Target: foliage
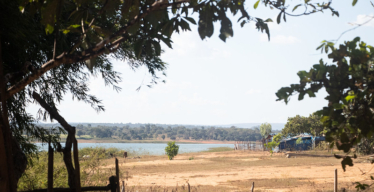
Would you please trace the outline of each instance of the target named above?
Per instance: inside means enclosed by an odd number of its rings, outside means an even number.
[[[33,91],[38,92],[49,105],[56,107],[67,93],[71,93],[73,98],[91,105],[96,111],[105,111],[100,99],[89,93],[88,83],[90,76],[102,76],[106,85],[111,85],[117,92],[121,89],[116,85],[121,81],[120,74],[113,70],[111,59],[125,60],[133,70],[143,66],[147,67],[153,78],[149,86],[156,84],[159,80],[159,75],[165,72],[167,65],[160,58],[161,52],[161,42],[172,48],[172,42],[171,37],[174,32],[190,31],[190,24],[198,25],[198,32],[202,40],[211,37],[214,31],[214,23],[220,23],[219,38],[224,41],[233,35],[232,23],[228,16],[229,12],[238,16],[242,27],[247,23],[254,22],[257,29],[267,33],[270,40],[270,32],[267,24],[272,19],[263,19],[251,16],[246,12],[245,1],[220,1],[216,0],[192,1],[156,1],[143,0],[129,1],[113,0],[77,1],[69,0],[63,1],[57,0],[41,1],[17,0],[1,0],[0,8],[1,28],[6,29],[1,32],[2,59],[6,83],[9,114],[13,129],[18,140],[26,151],[32,148],[29,140],[21,135],[25,133],[42,141],[47,141],[42,129],[35,127],[35,118],[26,112],[25,108],[32,100],[31,95]],[[285,1],[277,2],[262,0],[262,4],[279,10],[285,21],[289,8]],[[329,5],[322,5],[307,1],[302,4],[309,8],[308,12],[313,13],[328,9],[338,15]],[[41,108],[37,116],[38,120],[48,121],[49,114]],[[198,23],[190,16],[194,13],[198,15]],[[301,5],[295,5],[293,11]],[[259,0],[255,7],[259,7]]]
[[[321,121],[320,122],[321,118],[322,117],[315,113],[312,114],[308,116],[310,117],[305,117],[298,115],[297,116],[288,118],[287,122],[285,126],[282,130],[282,134],[291,137],[296,136],[302,134],[308,134],[316,136],[321,136],[319,135],[323,134],[324,129],[323,125]]]
[[[360,142],[357,145],[357,152],[361,154],[366,155],[373,154],[374,150],[374,139],[373,137],[371,138],[362,138]]]
[[[194,159],[193,155],[192,157],[189,157],[189,160],[194,160]]]
[[[110,148],[96,147],[94,148],[83,148],[79,150],[79,155],[81,171],[81,180],[82,186],[103,186],[107,185],[108,180],[109,176],[113,175],[116,173],[107,169],[102,169],[101,167],[106,165],[103,160],[111,158],[110,153],[118,157],[122,156],[123,151],[116,148]],[[39,154],[38,158],[34,157],[30,158],[35,162],[33,166],[28,166],[27,170],[20,179],[18,186],[18,191],[28,190],[43,189],[47,188],[47,174],[48,153],[43,151]],[[61,153],[54,153],[54,171],[53,175],[54,187],[64,188],[68,187],[67,179],[68,175],[62,157]],[[139,155],[134,151],[128,151],[129,156],[134,156]],[[83,156],[87,156],[84,159]]]
[[[374,183],[373,183],[369,185],[364,183],[356,182],[355,181],[356,186],[354,187],[358,190],[356,191],[365,190],[369,188],[373,185],[374,185]],[[371,175],[370,178],[373,182],[374,178],[373,175],[372,177]]]
[[[172,48],[171,36],[175,32],[190,31],[190,24],[198,24],[198,32],[202,40],[213,35],[215,23],[220,24],[219,38],[223,41],[233,36],[232,23],[228,16],[229,12],[238,16],[242,27],[251,21],[256,23],[256,28],[271,37],[267,23],[272,19],[263,19],[251,16],[247,13],[244,0],[236,1],[207,0],[199,1],[195,0],[165,1],[139,0],[132,1],[114,0],[95,0],[89,1],[63,0],[41,0],[37,1],[23,0],[0,0],[0,16],[1,40],[0,45],[1,69],[4,69],[4,76],[0,77],[1,86],[5,86],[2,99],[6,102],[7,107],[1,110],[3,117],[9,119],[10,127],[5,123],[2,129],[12,132],[24,153],[35,153],[35,146],[31,143],[30,137],[45,142],[53,138],[54,146],[58,145],[59,132],[50,133],[46,130],[36,126],[34,122],[41,120],[46,121],[51,118],[44,109],[40,109],[36,118],[26,112],[26,106],[33,102],[32,93],[37,91],[49,106],[56,108],[66,95],[70,93],[74,99],[85,102],[98,112],[104,110],[101,100],[93,95],[89,94],[89,80],[91,76],[101,76],[106,85],[112,86],[114,90],[120,91],[118,84],[121,80],[119,73],[113,70],[112,59],[125,60],[132,69],[136,69],[142,66],[146,67],[153,78],[148,86],[152,86],[160,81],[160,74],[165,74],[167,64],[161,60],[161,42]],[[285,0],[275,1],[263,0],[262,3],[271,8],[277,8],[280,12],[277,20],[278,24],[282,15],[285,22],[288,5]],[[312,8],[304,11],[303,15],[329,10],[335,15],[339,14],[327,4],[312,3],[305,1],[304,6]],[[199,18],[198,23],[191,16],[194,12]],[[104,132],[100,137],[111,137]],[[300,6],[295,5],[293,11]],[[256,9],[260,2],[256,2]]]
[[[272,155],[274,151],[273,152],[274,148],[275,148],[279,146],[280,142],[283,137],[284,136],[280,133],[279,133],[275,135],[274,134],[272,141],[267,143],[264,143],[264,145],[268,150],[269,148],[269,151],[271,154]]]
[[[289,87],[283,87],[276,93],[278,100],[282,100],[287,103],[291,95],[295,92],[299,94],[299,100],[302,100],[307,93],[311,97],[315,97],[315,93],[324,88],[329,96],[325,97],[329,104],[316,113],[323,116],[321,120],[326,128],[326,140],[336,145],[339,150],[343,150],[346,153],[350,152],[352,147],[360,143],[363,138],[372,138],[374,131],[374,59],[374,48],[361,41],[358,36],[351,41],[347,41],[335,48],[332,42],[325,42],[316,49],[321,49],[325,48],[325,53],[332,52],[327,56],[332,60],[333,64],[328,65],[321,59],[319,64],[315,64],[309,72],[305,71],[297,72],[300,79],[300,84],[293,84]],[[338,158],[343,158],[342,166],[345,171],[346,165],[353,165],[351,157],[347,156]]]
[[[222,141],[226,140],[231,141],[237,140],[256,141],[261,139],[260,131],[256,127],[248,129],[246,128],[221,128],[212,126],[204,129],[200,126],[176,126],[172,127],[172,126],[149,124],[126,124],[122,126],[101,125],[89,127],[87,125],[77,124],[77,131],[86,136],[92,138],[115,138],[127,140],[151,140],[156,139],[160,137],[164,140],[167,135],[171,140],[175,139],[198,140],[218,140]],[[43,129],[48,129],[51,127],[45,124]],[[80,139],[84,138],[82,136]]]
[[[260,125],[260,133],[263,138],[267,137],[271,132],[272,130],[272,128],[271,124],[267,123],[264,123]]]
[[[165,151],[168,156],[169,160],[171,160],[178,154],[179,146],[180,145],[176,145],[174,140],[172,143],[171,141],[167,143],[167,148],[166,146]]]
[[[302,138],[301,137],[296,140],[296,145],[302,144],[303,142]]]
[[[274,135],[272,140],[276,142],[280,142],[283,138],[284,137],[281,133],[277,133],[279,134]]]

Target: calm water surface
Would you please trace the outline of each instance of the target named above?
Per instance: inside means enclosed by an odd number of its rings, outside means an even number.
[[[160,155],[164,155],[165,153],[164,149],[168,145],[165,143],[79,143],[77,148],[96,147],[112,148],[111,147],[117,148],[123,150],[131,151],[135,151],[141,154]],[[224,147],[228,147],[232,148],[235,146],[232,144],[180,144],[176,144],[180,146],[179,149],[179,153],[199,152],[208,150],[209,148]],[[45,150],[49,149],[47,144],[37,143],[37,145],[40,149],[41,150]],[[64,144],[61,145],[64,146]]]

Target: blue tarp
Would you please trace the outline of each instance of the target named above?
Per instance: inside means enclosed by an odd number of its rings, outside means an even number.
[[[311,137],[313,136],[298,136],[286,139],[285,139],[281,141],[279,146],[279,150],[309,150],[313,148],[313,142],[317,142],[316,143],[317,146],[319,142],[324,141],[325,141],[325,137],[323,136]],[[302,142],[298,144],[296,144],[296,140],[298,139],[301,138],[302,140]]]

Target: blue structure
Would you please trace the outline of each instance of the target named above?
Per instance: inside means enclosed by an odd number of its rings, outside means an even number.
[[[314,145],[314,141],[317,146],[321,141],[325,141],[325,137],[324,136],[320,136],[314,137],[310,135],[301,135],[297,136],[285,139],[281,141],[280,140],[279,150],[290,150],[288,151],[296,150],[308,150],[312,149]],[[298,144],[296,144],[297,139],[298,139],[301,138],[302,142]]]

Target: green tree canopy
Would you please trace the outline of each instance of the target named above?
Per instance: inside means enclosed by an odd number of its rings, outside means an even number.
[[[300,84],[293,84],[289,87],[283,87],[276,93],[278,100],[289,101],[291,95],[295,92],[299,94],[299,100],[302,100],[306,94],[310,97],[315,97],[315,93],[324,88],[329,96],[326,97],[327,105],[316,114],[323,116],[321,120],[327,129],[326,140],[336,145],[338,149],[347,153],[364,138],[371,139],[374,132],[374,104],[373,100],[374,96],[374,47],[366,44],[357,37],[351,41],[347,41],[337,47],[331,42],[324,41],[317,49],[325,50],[326,53],[330,52],[327,57],[332,60],[332,64],[327,64],[321,59],[319,63],[314,65],[309,71],[301,71],[297,73],[300,79]],[[351,157],[347,156],[342,157],[336,156],[339,158],[343,158],[342,163],[343,169],[345,170],[346,165],[353,165]]]
[[[298,115],[297,116],[288,118],[287,122],[285,126],[282,130],[282,135],[291,137],[296,136],[302,134],[308,134],[316,136],[320,136],[323,132],[324,129],[321,120],[321,116],[315,113],[310,115],[308,116],[310,117],[305,117]]]
[[[263,138],[267,137],[271,132],[272,130],[272,128],[271,124],[267,123],[264,123],[260,125],[260,133]]]
[[[105,111],[100,99],[89,93],[88,81],[90,76],[100,75],[104,80],[105,84],[113,87],[117,91],[121,90],[116,84],[121,81],[120,74],[113,70],[111,59],[124,60],[133,70],[145,65],[153,78],[148,86],[155,84],[160,80],[159,75],[165,72],[167,65],[160,59],[162,42],[172,49],[171,34],[190,30],[190,24],[198,25],[198,32],[202,40],[211,37],[214,31],[214,22],[219,24],[219,38],[224,41],[234,34],[228,14],[239,16],[239,21],[243,27],[246,23],[252,22],[256,23],[256,28],[271,37],[267,23],[272,19],[263,19],[247,14],[245,0],[169,0],[156,1],[150,0],[42,0],[35,1],[25,0],[0,0],[0,72],[1,112],[2,116],[0,142],[0,155],[6,160],[0,162],[0,177],[9,179],[0,184],[0,191],[15,191],[17,180],[23,172],[26,166],[26,155],[30,155],[36,152],[36,148],[29,140],[36,139],[46,142],[51,141],[55,147],[59,146],[58,137],[60,133],[65,132],[73,136],[68,140],[74,140],[75,128],[68,125],[64,119],[58,114],[57,105],[67,93],[71,93],[73,98],[91,105],[96,111]],[[304,1],[301,5],[297,4],[291,7],[283,0],[260,0],[254,3],[255,9],[261,4],[280,11],[276,22],[286,21],[286,16],[291,16],[290,9],[294,11],[299,7],[306,7],[299,15],[307,15],[329,9],[334,15],[339,15],[330,5],[317,2]],[[64,129],[56,129],[51,132],[35,125],[34,121],[54,119],[59,121]],[[26,106],[35,100],[44,107],[40,109],[36,118],[26,112]],[[198,22],[190,15],[194,13],[198,18]],[[72,183],[75,180],[71,176],[70,187],[74,187]],[[64,149],[68,149],[72,145],[67,145]],[[17,166],[13,165],[15,158]]]

